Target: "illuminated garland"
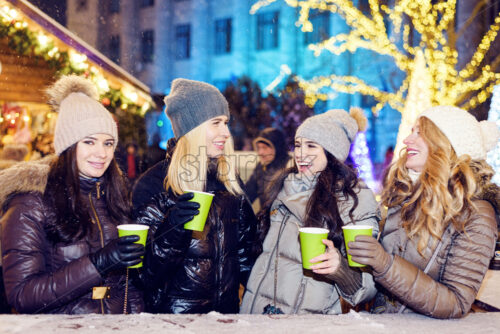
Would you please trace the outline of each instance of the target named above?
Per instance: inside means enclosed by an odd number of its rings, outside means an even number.
[[[484,62],[485,56],[496,37],[500,28],[500,13],[495,19],[489,30],[483,37],[469,63],[461,70],[457,72],[458,53],[449,39],[456,40],[466,28],[466,23],[458,33],[448,29],[454,22],[456,11],[456,0],[441,0],[434,4],[429,0],[400,0],[392,8],[383,4],[378,0],[368,0],[370,14],[364,14],[351,0],[283,0],[288,6],[299,8],[299,17],[296,23],[304,31],[312,31],[314,27],[309,20],[311,10],[329,11],[340,15],[351,29],[349,33],[341,33],[319,43],[308,46],[317,55],[324,51],[339,55],[347,51],[354,53],[360,48],[391,57],[398,68],[409,75],[414,67],[415,56],[420,50],[424,54],[431,80],[429,87],[432,104],[459,105],[463,108],[470,109],[484,102],[491,95],[494,86],[500,84],[500,73]],[[357,93],[373,96],[379,103],[372,109],[375,113],[386,104],[403,113],[404,99],[407,94],[408,84],[406,79],[395,94],[384,92],[363,82],[360,78],[333,76],[328,77],[318,77],[308,81],[301,81],[301,87],[307,92],[307,103],[312,105],[318,100],[327,100],[327,89],[352,94]],[[413,29],[420,34],[420,43],[413,47],[409,44],[410,26],[407,20],[411,20]],[[397,44],[386,30],[384,18],[392,24],[394,34],[402,34],[402,45]],[[277,1],[275,0],[259,0],[252,7],[250,13],[255,13],[261,8]],[[500,55],[495,55],[494,64],[500,62]],[[486,4],[477,2],[476,9]]]
[[[87,56],[79,53],[71,49],[68,51],[61,51],[54,44],[52,39],[41,31],[36,31],[31,30],[27,22],[21,20],[17,11],[0,1],[0,38],[7,38],[7,42],[9,47],[20,55],[31,56],[35,56],[44,60],[58,75],[71,74],[83,75],[95,83],[101,98],[103,105],[112,109],[119,108],[142,116],[150,109],[150,105],[147,101],[141,106],[136,103],[137,99],[137,93],[130,91],[123,91],[119,89],[110,88],[108,81],[97,67],[90,65],[87,60]]]
[[[488,120],[495,122],[500,130],[500,85],[494,87],[492,99],[491,100],[491,105],[489,113]],[[493,178],[493,182],[500,186],[500,140],[495,149],[489,152],[487,156],[487,162],[492,166],[495,171],[495,174]]]

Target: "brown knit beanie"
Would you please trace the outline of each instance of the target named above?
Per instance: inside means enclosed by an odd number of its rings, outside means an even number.
[[[98,94],[95,85],[90,81],[82,77],[74,75],[70,75],[62,77],[46,90],[49,97],[49,102],[58,113],[58,117],[55,130],[54,139],[55,154],[59,155],[71,146],[87,136],[95,134],[106,134],[111,135],[114,139],[114,148],[118,142],[117,125],[109,112],[98,100]]]
[[[215,86],[203,82],[179,78],[173,80],[170,94],[166,96],[164,100],[166,107],[165,111],[171,122],[175,136],[178,139],[207,120],[215,117],[224,115],[230,118],[228,103],[225,98]]]

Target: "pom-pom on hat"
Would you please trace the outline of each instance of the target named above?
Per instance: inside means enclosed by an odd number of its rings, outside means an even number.
[[[484,121],[478,122],[474,116],[465,110],[452,106],[436,106],[428,109],[421,113],[418,117],[425,117],[432,121],[444,134],[450,142],[458,157],[465,154],[469,155],[473,159],[486,159],[486,154],[497,145],[500,135],[500,131],[495,123],[490,121]]]
[[[178,139],[204,122],[212,118],[224,115],[230,117],[228,104],[225,98],[216,87],[204,82],[179,78],[172,81],[171,92],[165,97],[164,101],[166,106],[165,111],[171,122],[175,136]]]
[[[70,75],[62,77],[46,90],[49,97],[49,102],[58,114],[54,136],[54,145],[56,154],[59,155],[71,146],[87,136],[95,134],[106,134],[111,135],[114,139],[114,147],[116,148],[118,141],[117,125],[110,113],[98,100],[98,93],[94,84],[85,78],[74,75]]]
[[[347,159],[350,149],[351,144],[355,138],[357,133],[366,129],[367,120],[363,112],[360,108],[352,108],[348,114],[345,110],[337,109],[331,110],[324,113],[307,118],[299,127],[296,132],[295,138],[306,138],[316,142],[340,161],[343,162]]]

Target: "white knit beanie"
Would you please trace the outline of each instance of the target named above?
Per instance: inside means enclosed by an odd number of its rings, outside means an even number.
[[[98,93],[94,84],[85,78],[74,75],[70,75],[62,77],[46,90],[49,97],[49,102],[58,113],[58,117],[55,130],[54,139],[55,154],[59,155],[71,146],[87,136],[95,134],[108,134],[114,138],[114,147],[116,148],[118,141],[117,125],[110,113],[98,100]]]
[[[444,134],[450,142],[458,157],[465,154],[469,155],[473,159],[486,159],[486,154],[497,145],[500,135],[500,131],[495,123],[490,121],[484,121],[478,122],[474,116],[466,111],[457,107],[451,106],[436,106],[428,109],[421,113],[418,117],[425,117],[432,121]]]
[[[362,110],[358,108],[352,108],[348,114],[345,110],[337,109],[331,110],[324,113],[307,118],[298,128],[296,132],[295,138],[306,138],[314,141],[320,145],[342,163],[347,159],[350,149],[351,144],[354,140],[358,131],[364,131],[366,127],[367,121]]]

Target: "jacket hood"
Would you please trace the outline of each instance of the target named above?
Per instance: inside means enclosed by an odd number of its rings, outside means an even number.
[[[51,162],[57,158],[55,155],[51,155],[39,160],[26,162],[21,162],[15,165],[14,168],[10,168],[0,171],[0,207],[3,207],[5,201],[11,194],[29,192],[44,192],[46,185]]]
[[[489,183],[487,184],[482,186],[481,190],[479,194],[478,199],[486,200],[487,201],[493,206],[495,210],[497,215],[499,215],[500,213],[500,188],[497,184],[493,183]]]

